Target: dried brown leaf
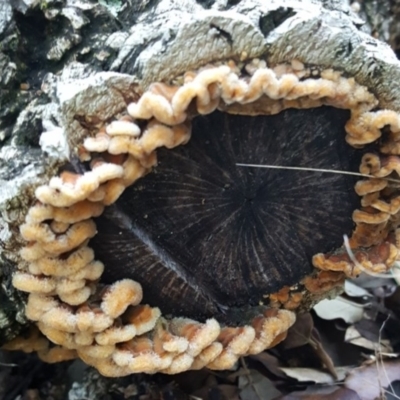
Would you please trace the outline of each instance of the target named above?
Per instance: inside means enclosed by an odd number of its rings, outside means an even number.
[[[256,355],[252,355],[248,357],[249,359],[257,361],[263,365],[268,371],[278,377],[282,378],[286,378],[286,376],[279,368],[281,365],[279,361],[276,357],[271,354],[267,352],[263,352],[261,353]]]
[[[345,381],[345,387],[353,390],[359,395],[362,400],[373,400],[379,397],[384,390],[386,388],[394,381],[400,379],[400,359],[393,361],[383,360],[382,363],[378,361],[367,366],[363,366],[352,370],[349,374]]]
[[[310,313],[298,314],[295,324],[289,329],[287,337],[282,344],[285,349],[290,349],[302,346],[308,343],[311,335],[312,330],[314,326],[312,317]]]
[[[351,297],[371,297],[371,295],[368,291],[357,284],[353,281],[347,279],[345,282],[344,286],[344,290],[347,295]]]
[[[315,311],[319,317],[327,320],[338,319],[342,319],[348,323],[353,323],[359,321],[363,317],[364,311],[364,307],[357,303],[349,300],[342,297],[338,297],[332,300],[325,299],[318,303],[314,308]]]
[[[254,370],[249,370],[249,374],[239,377],[240,399],[243,400],[271,400],[280,395],[281,393],[277,388],[276,390],[275,384],[267,378],[258,372]]]
[[[301,382],[312,382],[324,384],[330,384],[334,383],[336,379],[330,373],[311,368],[280,368],[287,376],[295,379]],[[338,367],[335,372],[339,380],[344,379],[345,375],[349,368],[350,367]]]
[[[363,400],[353,390],[345,388],[332,387],[324,388],[310,388],[304,392],[294,392],[285,396],[274,399],[275,400],[295,400],[299,399],[304,400],[322,400],[320,399],[329,400]]]
[[[239,393],[239,388],[234,385],[221,384],[216,386],[210,387],[204,387],[192,393],[191,397],[199,398],[203,400],[240,400]]]
[[[362,336],[358,330],[353,325],[347,328],[345,336],[345,342],[371,350],[378,350],[382,352],[388,353],[392,353],[393,349],[390,344],[389,340],[372,341]]]
[[[332,359],[325,349],[324,348],[322,344],[320,336],[317,330],[314,328],[311,333],[310,344],[313,348],[317,355],[320,359],[322,363],[332,376],[337,380],[338,378],[334,363]]]

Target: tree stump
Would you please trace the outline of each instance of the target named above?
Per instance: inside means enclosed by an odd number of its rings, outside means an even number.
[[[65,0],[32,2],[7,0],[0,5],[0,61],[4,71],[1,79],[0,144],[0,345],[7,343],[30,325],[25,315],[26,295],[12,287],[11,279],[20,261],[19,251],[23,244],[19,229],[34,198],[35,188],[48,182],[76,151],[76,147],[88,134],[88,125],[102,125],[126,108],[126,104],[137,99],[137,93],[146,91],[153,82],[167,82],[212,63],[232,60],[242,64],[255,59],[264,61],[269,65],[278,65],[294,61],[323,70],[332,69],[352,78],[360,85],[367,88],[377,99],[377,108],[400,112],[400,88],[392,83],[400,81],[400,64],[389,46],[370,35],[384,39],[398,49],[398,30],[394,21],[390,26],[379,21],[367,1],[361,10],[356,3],[351,6],[341,1],[298,0],[269,2],[252,0],[228,1],[147,1],[123,3],[116,1],[99,4],[84,0],[71,3]],[[397,10],[394,5],[393,11],[383,8],[389,16]]]

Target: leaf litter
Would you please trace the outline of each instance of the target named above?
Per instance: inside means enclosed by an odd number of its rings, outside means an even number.
[[[349,400],[400,399],[400,289],[395,279],[377,278],[362,274],[359,278],[346,282],[343,294],[336,299],[321,302],[311,312],[301,314],[283,342],[276,347],[257,355],[243,358],[232,371],[190,371],[176,376],[139,374],[124,378],[112,379],[103,378],[95,371],[78,361],[49,366],[40,362],[35,355],[0,352],[0,400],[51,399],[100,399],[98,392],[107,393],[106,399],[169,400],[312,400],[316,399]]]

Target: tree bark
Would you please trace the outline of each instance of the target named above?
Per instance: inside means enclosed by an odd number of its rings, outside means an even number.
[[[324,69],[332,68],[355,78],[357,82],[368,87],[378,98],[380,107],[400,111],[400,88],[392,82],[400,82],[400,65],[389,46],[371,36],[379,37],[392,45],[396,51],[399,47],[399,28],[395,17],[400,12],[398,2],[364,2],[359,6],[338,0],[278,0],[271,2],[260,0],[184,0],[175,2],[170,0],[145,0],[125,2],[110,0],[99,3],[88,0],[3,0],[0,5],[0,64],[2,72],[0,79],[0,245],[0,346],[17,335],[29,324],[24,315],[25,296],[11,286],[11,276],[18,263],[18,249],[22,246],[18,230],[32,201],[35,187],[46,182],[71,155],[75,147],[86,133],[85,120],[105,121],[125,108],[126,102],[135,98],[135,93],[145,90],[151,82],[170,80],[187,71],[218,60],[262,58],[271,65],[295,59]],[[99,377],[94,373],[79,387],[82,395],[88,395],[90,383]],[[71,390],[70,399],[74,398],[76,388]],[[378,4],[380,13],[372,6]]]

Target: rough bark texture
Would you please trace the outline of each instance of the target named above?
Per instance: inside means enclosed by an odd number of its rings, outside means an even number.
[[[34,188],[47,180],[72,153],[77,142],[86,133],[84,119],[106,120],[124,108],[126,100],[134,99],[131,89],[144,90],[151,82],[171,79],[188,70],[222,59],[244,60],[259,57],[273,64],[297,59],[304,63],[339,70],[366,86],[378,97],[380,107],[400,111],[400,88],[392,82],[400,82],[400,64],[388,45],[371,37],[370,33],[390,43],[395,50],[399,49],[400,30],[395,16],[399,13],[398,1],[384,2],[365,1],[359,6],[338,0],[277,0],[273,1],[255,0],[180,0],[144,0],[121,3],[117,1],[101,2],[86,0],[2,0],[0,6],[0,146],[0,345],[14,337],[27,325],[24,315],[24,296],[12,288],[10,280],[18,259],[14,250],[19,247],[18,228],[33,197]],[[88,397],[90,383],[78,387],[82,392],[74,397],[76,387],[71,392],[70,399]],[[106,391],[101,384],[97,390]]]

